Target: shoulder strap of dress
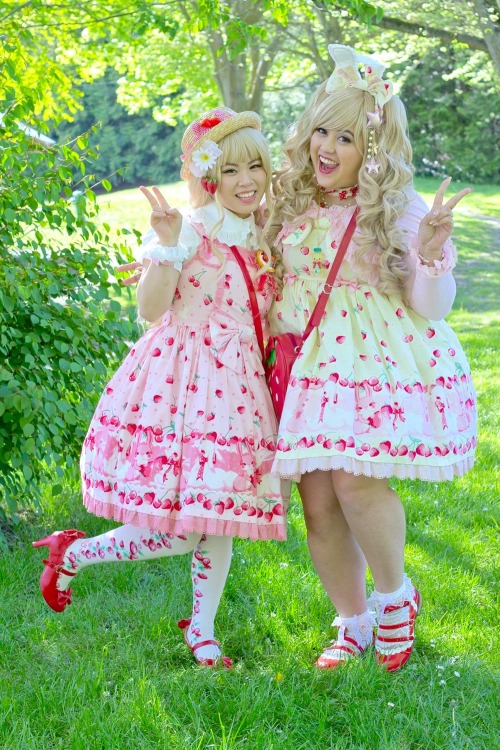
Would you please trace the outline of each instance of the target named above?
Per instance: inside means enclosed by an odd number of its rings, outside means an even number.
[[[254,286],[252,282],[246,265],[239,251],[235,245],[231,245],[230,248],[241,269],[247,287],[256,334],[263,361],[265,357],[263,334],[261,318]]]

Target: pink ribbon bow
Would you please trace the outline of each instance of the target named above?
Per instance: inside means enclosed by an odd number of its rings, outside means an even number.
[[[209,326],[212,345],[215,351],[216,358],[224,365],[240,375],[246,370],[247,374],[253,374],[256,370],[260,374],[264,373],[255,331],[252,327],[244,325],[236,327],[234,320],[228,319],[226,315],[216,312],[210,317]]]

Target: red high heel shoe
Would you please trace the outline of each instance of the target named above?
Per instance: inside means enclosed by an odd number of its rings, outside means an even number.
[[[187,633],[189,626],[191,623],[191,618],[178,621],[178,626],[183,632],[184,641],[189,649],[193,654],[195,659],[199,666],[206,667],[215,668],[222,664],[223,668],[227,669],[231,669],[233,665],[232,661],[229,657],[223,656],[217,659],[199,658],[196,653],[197,649],[209,645],[214,645],[221,649],[220,643],[213,639],[201,641],[193,646],[189,642],[187,638]]]
[[[62,574],[72,577],[76,574],[62,569],[62,565],[65,553],[69,546],[78,539],[86,537],[84,533],[74,529],[64,531],[56,532],[31,544],[36,548],[44,546],[49,546],[49,559],[42,561],[45,567],[40,579],[40,590],[48,606],[57,612],[62,612],[71,601],[71,589],[64,591],[60,591],[57,587],[58,577]]]

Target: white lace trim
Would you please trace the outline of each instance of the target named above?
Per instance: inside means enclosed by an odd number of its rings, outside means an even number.
[[[415,593],[415,588],[410,578],[405,573],[402,585],[396,591],[388,593],[381,593],[374,590],[368,601],[369,608],[375,615],[377,620],[380,620],[380,617],[387,605],[401,605],[406,601],[412,601]]]
[[[376,651],[383,656],[388,656],[405,651],[412,646],[414,638],[413,626],[409,624],[411,619],[416,617],[417,610],[415,600],[415,588],[410,579],[405,574],[402,586],[397,590],[390,593],[382,593],[374,591],[368,602],[370,609],[372,606],[378,621],[378,630],[375,645]],[[399,607],[398,609],[385,612],[387,605]],[[389,638],[389,642],[382,638]]]
[[[321,655],[320,659],[329,659],[335,661],[345,661],[359,656],[373,643],[374,637],[374,628],[376,624],[375,619],[370,611],[368,610],[360,615],[355,615],[348,618],[339,616],[334,619],[331,627],[338,627],[338,633],[336,638],[332,640],[330,646],[325,649]]]
[[[257,249],[259,236],[253,213],[248,218],[242,218],[225,209],[223,223],[216,236],[217,240],[224,244],[231,245],[235,245]],[[219,220],[219,214],[215,203],[211,203],[203,207],[192,212],[190,216],[191,221],[202,224],[208,235]]]
[[[343,642],[346,632],[348,636],[356,641],[364,649],[372,643],[373,639],[373,631],[376,624],[376,620],[371,611],[367,610],[360,615],[355,615],[349,618],[337,616],[332,623],[332,627],[339,627],[338,638],[331,643],[338,643]]]
[[[409,244],[409,253],[416,263],[416,268],[418,272],[429,277],[434,278],[441,276],[450,271],[455,267],[457,260],[457,253],[454,244],[449,240],[443,245],[442,258],[439,260],[434,260],[433,266],[424,265],[419,256],[419,250],[416,237],[413,237]]]
[[[190,254],[188,249],[184,244],[180,243],[175,246],[167,246],[161,245],[153,240],[146,245],[142,257],[150,260],[155,265],[163,264],[168,265],[172,265],[177,271],[181,272],[183,262],[189,258]]]
[[[273,464],[272,473],[298,482],[303,474],[318,470],[328,471],[341,469],[349,473],[377,478],[419,479],[433,482],[450,481],[455,477],[463,475],[473,467],[474,456],[469,456],[459,460],[455,463],[445,466],[433,466],[421,464],[379,463],[362,461],[346,456],[333,456],[292,459],[277,456]]]

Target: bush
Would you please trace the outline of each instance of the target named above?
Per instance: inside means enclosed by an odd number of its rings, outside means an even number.
[[[120,304],[110,297],[110,274],[120,252],[127,254],[124,245],[109,240],[109,226],[99,230],[95,222],[97,211],[94,194],[85,178],[85,162],[93,159],[84,136],[70,146],[42,148],[18,126],[21,121],[40,128],[33,120],[38,92],[33,91],[20,102],[11,91],[0,105],[0,112],[4,110],[0,170],[0,515],[16,520],[18,510],[38,501],[41,481],[48,476],[64,476],[67,471],[73,472],[92,410],[92,403],[100,392],[109,368],[123,355],[125,341],[133,336],[132,324],[121,312]],[[81,174],[80,197],[72,202],[74,170]],[[52,488],[53,495],[61,491],[58,482]]]

